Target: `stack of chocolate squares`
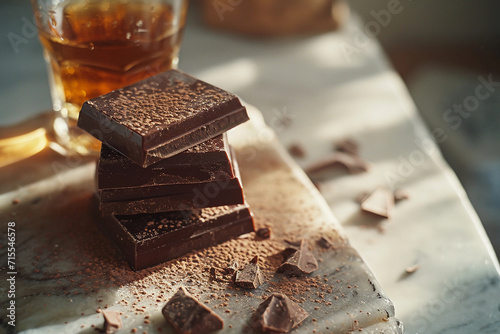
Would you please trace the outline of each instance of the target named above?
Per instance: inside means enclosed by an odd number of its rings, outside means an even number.
[[[246,109],[235,95],[176,70],[171,70],[88,101],[83,105],[77,125],[103,142],[96,171],[97,191],[100,209],[106,218],[100,224],[105,232],[115,243],[124,255],[132,268],[138,270],[181,256],[191,251],[211,246],[254,230],[252,215],[244,200],[237,163],[227,140],[226,131],[248,120]]]

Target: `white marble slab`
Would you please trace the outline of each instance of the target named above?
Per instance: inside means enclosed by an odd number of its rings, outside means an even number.
[[[344,226],[349,238],[376,275],[396,306],[396,315],[404,322],[407,333],[500,333],[500,289],[499,266],[483,228],[462,187],[436,147],[402,81],[389,65],[378,43],[372,39],[360,40],[360,22],[355,19],[341,32],[307,38],[280,40],[254,40],[203,30],[195,23],[187,30],[181,56],[180,68],[234,92],[258,107],[284,144],[300,143],[307,150],[307,157],[297,160],[303,168],[332,153],[332,145],[338,139],[352,137],[361,143],[361,154],[373,164],[369,173],[354,176],[336,172],[322,180],[322,192],[337,217]],[[377,221],[361,215],[355,199],[361,192],[372,190],[380,184],[407,189],[411,199],[398,204],[392,221]],[[417,264],[421,268],[411,275],[404,275],[405,268]],[[356,52],[349,57],[345,57],[345,48],[354,47]],[[293,119],[288,127],[283,126],[283,118]]]
[[[306,166],[331,152],[332,142],[345,136],[355,137],[362,145],[362,155],[373,163],[373,169],[369,174],[352,176],[336,173],[322,183],[323,194],[345,229],[351,242],[362,255],[395,305],[396,315],[404,322],[407,333],[498,333],[500,329],[500,294],[498,284],[498,266],[481,226],[460,185],[433,145],[426,153],[424,161],[401,184],[411,195],[410,201],[399,203],[393,221],[381,223],[386,227],[384,234],[373,228],[365,228],[377,223],[360,217],[353,199],[359,193],[385,182],[384,173],[397,170],[400,161],[419,151],[418,143],[429,138],[417,112],[401,81],[387,63],[377,41],[359,39],[359,22],[353,21],[345,31],[310,38],[260,41],[200,30],[195,16],[191,16],[181,52],[181,68],[237,93],[262,111],[268,123],[278,134],[283,143],[301,142],[309,153],[299,164]],[[22,176],[19,186],[33,183],[35,174],[52,176],[54,165],[32,166],[37,171]],[[29,73],[30,85],[37,87],[36,91],[48,91],[43,68]],[[6,57],[10,60],[40,59],[41,55],[26,48],[19,57]],[[38,99],[22,100],[27,113],[41,108]],[[402,276],[405,267],[419,263],[421,268],[411,276]],[[356,46],[356,53],[350,58],[345,58],[342,48]],[[72,177],[86,176],[92,167],[80,169]],[[13,32],[20,32],[22,22],[19,15],[16,26],[8,26]],[[281,121],[286,116],[293,119],[292,125],[285,129]],[[22,92],[9,90],[7,95],[23,96]],[[21,193],[29,195],[33,187],[24,187]],[[0,175],[4,181],[16,175],[14,170],[12,175]],[[19,111],[1,110],[2,115]],[[10,204],[11,196],[1,200]],[[69,162],[56,160],[64,165]]]

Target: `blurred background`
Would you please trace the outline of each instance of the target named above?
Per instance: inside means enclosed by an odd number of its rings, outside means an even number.
[[[497,251],[500,255],[500,28],[500,2],[496,0],[350,0],[349,5],[354,16],[359,15],[365,22],[364,27],[378,27],[374,34],[381,43],[389,59],[406,84],[430,130],[440,129],[446,133],[448,140],[440,144],[445,157],[458,175],[479,215]],[[41,56],[42,52],[34,24],[29,0],[1,0],[0,5],[0,21],[3,27],[0,36],[1,69],[0,88],[0,128],[18,123],[41,111],[51,108],[50,96],[44,62]],[[196,10],[202,0],[192,0],[190,10]],[[188,24],[201,17],[195,15]],[[397,7],[397,13],[391,10]]]
[[[497,256],[500,256],[500,19],[500,2],[493,0],[443,0],[439,1],[425,0],[413,1],[399,1],[403,9],[399,14],[391,16],[389,24],[381,29],[377,36],[394,67],[404,80],[430,130],[442,129],[449,139],[440,144],[445,157],[462,182],[496,249]],[[366,23],[377,19],[380,11],[387,10],[390,0],[351,0],[350,5],[352,10],[361,15]],[[484,80],[497,82],[489,87],[489,92],[477,86],[484,86]]]

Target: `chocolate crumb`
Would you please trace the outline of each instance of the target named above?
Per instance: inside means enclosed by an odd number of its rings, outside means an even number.
[[[220,317],[207,307],[201,303],[183,287],[180,287],[179,289],[165,305],[162,310],[162,313],[165,318],[174,328],[179,333],[207,333],[213,331],[219,330],[223,328],[223,321]]]
[[[268,298],[263,302],[259,306],[252,318],[255,326],[265,332],[280,333],[287,333],[297,326],[310,315],[296,303],[283,294],[275,293]]]
[[[269,239],[271,236],[271,229],[269,228],[261,228],[256,231],[256,235],[260,238],[265,239]]]
[[[353,174],[357,174],[369,171],[369,164],[359,156],[341,152],[337,152],[332,156],[320,161],[312,165],[305,170],[307,174],[314,174],[322,172],[331,169],[339,167],[343,167],[347,169],[348,173]]]
[[[354,140],[350,138],[345,138],[335,143],[334,148],[337,151],[347,153],[353,155],[357,155],[359,152],[359,144]]]
[[[211,267],[209,270],[210,274],[210,280],[214,281],[218,281],[217,280],[216,268],[215,267]]]
[[[103,329],[106,334],[112,334],[123,326],[119,312],[110,310],[103,310],[102,313],[104,318],[104,322]]]
[[[258,255],[252,259],[250,263],[245,266],[241,271],[236,272],[235,284],[244,288],[254,289],[260,286],[264,281],[264,277],[260,270],[258,263]]]
[[[298,158],[302,158],[305,157],[306,153],[303,147],[299,144],[296,143],[289,146],[288,151],[291,155]]]
[[[405,269],[406,274],[412,274],[416,272],[416,271],[420,269],[420,265],[416,264],[417,265],[410,266],[406,268]]]
[[[392,216],[392,212],[394,207],[394,195],[390,189],[383,187],[379,187],[364,199],[361,203],[361,210],[388,219]]]
[[[312,252],[309,249],[307,240],[301,240],[299,249],[292,253],[278,269],[278,271],[293,276],[308,274],[314,271],[318,268],[318,264]]]
[[[322,237],[318,240],[318,245],[321,247],[325,249],[328,249],[332,247],[333,245],[327,238],[323,237]]]
[[[232,260],[226,268],[225,271],[227,274],[231,274],[232,275],[236,273],[239,269],[239,264],[236,260]]]
[[[17,199],[13,199],[12,202],[13,205],[16,205],[20,203],[20,200],[16,198]]]

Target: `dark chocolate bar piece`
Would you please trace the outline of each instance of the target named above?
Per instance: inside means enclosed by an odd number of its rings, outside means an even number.
[[[159,185],[172,182],[172,175],[178,175],[186,179],[191,176],[194,180],[201,179],[209,179],[214,171],[225,173],[228,177],[233,178],[234,176],[231,164],[231,154],[226,135],[224,134],[208,140],[174,156],[160,161],[146,168],[143,168],[134,163],[126,157],[105,144],[102,145],[97,167],[97,175],[98,189],[103,190],[118,188]]]
[[[160,170],[151,170],[155,165],[143,169],[145,173],[129,173],[127,164],[123,172],[114,174],[109,169],[104,173],[98,165],[98,195],[100,199],[100,208],[103,215],[128,215],[197,209],[201,208],[240,204],[244,204],[244,196],[240,181],[238,165],[232,153],[228,148],[228,153],[232,162],[218,163],[206,165],[190,166],[171,166],[168,171]],[[112,185],[117,188],[100,188],[105,185]],[[118,184],[111,180],[118,178]],[[227,174],[227,168],[232,170]]]
[[[253,217],[247,205],[236,205],[202,209],[189,212],[180,211],[156,214],[148,214],[128,216],[109,216],[99,222],[99,224],[108,236],[118,247],[134,270],[142,269],[179,257],[192,251],[212,246],[243,234],[254,231]]]
[[[145,167],[163,159],[173,156],[187,149],[225,132],[235,126],[248,120],[246,109],[235,95],[197,79],[177,70],[171,70],[152,77],[85,102],[79,115],[78,126],[88,132],[99,140],[117,150],[139,165]]]
[[[191,188],[191,192],[166,194],[161,196],[147,198],[116,201],[100,201],[100,209],[103,215],[132,215],[148,213],[156,213],[174,211],[183,211],[187,210],[227,205],[244,204],[244,198],[240,182],[236,177],[225,181],[217,181],[206,183],[202,183],[195,185],[189,185]],[[146,191],[151,188],[145,188]]]
[[[166,159],[146,168],[142,168],[131,162],[124,156],[105,145],[101,149],[101,156],[98,162],[96,174],[98,193],[101,201],[117,201],[141,199],[168,195],[172,194],[191,193],[197,188],[202,192],[207,184],[215,183],[207,187],[228,188],[239,186],[234,174],[232,165],[236,165],[232,157],[230,148],[223,136],[219,136],[217,141],[209,140],[217,144],[217,148],[205,142],[197,146],[198,150],[195,152],[191,149],[174,157]],[[186,160],[194,163],[186,165]],[[190,157],[178,157],[186,155]],[[234,204],[244,203],[239,202]]]

